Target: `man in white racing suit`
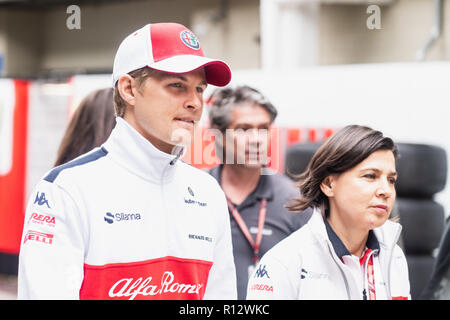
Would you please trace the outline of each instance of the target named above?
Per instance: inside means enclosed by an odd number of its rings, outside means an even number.
[[[19,276],[18,299],[236,299],[236,278],[227,205],[224,194],[213,177],[179,160],[185,147],[189,143],[202,112],[203,104],[202,95],[208,83],[218,86],[225,86],[231,80],[231,71],[223,61],[205,58],[197,38],[184,26],[173,23],[158,23],[144,26],[124,39],[116,54],[113,71],[113,84],[115,91],[116,126],[108,139],[102,146],[48,172],[35,188],[27,205],[19,262]]]

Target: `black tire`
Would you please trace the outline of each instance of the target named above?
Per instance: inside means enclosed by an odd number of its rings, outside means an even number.
[[[321,144],[305,143],[298,143],[300,144],[295,144],[288,148],[286,152],[285,169],[285,174],[292,179],[295,179],[295,176],[300,174],[305,171],[310,161],[317,150]]]
[[[408,267],[409,276],[410,282],[410,291],[412,300],[419,299],[423,290],[424,290],[429,281],[431,277],[433,267],[435,259],[433,257],[426,255],[410,255],[406,256]]]
[[[396,187],[398,197],[427,197],[431,198],[434,194],[441,191],[445,188],[447,175],[447,158],[446,151],[440,147],[429,145],[419,144],[397,143],[399,156],[397,163],[398,179]]]
[[[427,255],[431,255],[434,249],[438,247],[443,233],[445,222],[444,213],[444,209],[442,205],[431,200],[424,200],[397,198],[395,205],[400,217],[400,224],[403,226],[402,235],[404,250],[406,255],[416,255],[420,254]]]
[[[422,292],[421,299],[450,299],[450,223],[446,223],[445,231],[439,246],[439,252],[436,258],[431,279],[426,287]]]

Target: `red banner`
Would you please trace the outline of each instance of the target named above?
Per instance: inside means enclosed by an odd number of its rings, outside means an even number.
[[[28,96],[29,83],[27,81],[13,80],[5,80],[13,82],[13,92],[12,99],[0,101],[2,112],[2,117],[5,116],[2,123],[2,135],[7,136],[5,139],[6,143],[0,146],[0,151],[3,155],[2,162],[9,164],[3,166],[0,176],[0,251],[6,253],[15,254],[19,254],[21,236],[22,232],[25,207],[25,201],[27,142]],[[13,143],[7,142],[10,135]],[[11,119],[6,118],[9,112],[11,115]],[[9,94],[5,92],[5,97]]]

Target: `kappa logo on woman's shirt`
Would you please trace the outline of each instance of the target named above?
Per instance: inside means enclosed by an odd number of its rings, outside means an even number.
[[[255,277],[260,278],[261,278],[265,277],[270,278],[268,273],[266,269],[266,265],[259,265],[259,267],[256,271],[255,273]]]

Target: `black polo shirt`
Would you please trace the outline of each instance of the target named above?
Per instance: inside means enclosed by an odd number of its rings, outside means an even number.
[[[259,212],[261,199],[265,198],[267,200],[265,224],[263,230],[263,235],[260,248],[260,258],[271,248],[280,241],[301,227],[308,221],[312,214],[312,210],[308,209],[301,213],[294,213],[287,210],[284,206],[293,198],[299,197],[299,191],[294,185],[293,181],[283,175],[274,172],[268,169],[264,169],[272,174],[266,175],[261,175],[258,183],[254,191],[239,205],[234,204],[236,208],[245,222],[253,238],[256,239]],[[234,259],[236,268],[238,299],[245,299],[247,290],[249,267],[253,266],[253,249],[236,222],[230,212],[230,221],[231,227]],[[211,169],[209,172],[221,185],[221,173],[223,165]]]

